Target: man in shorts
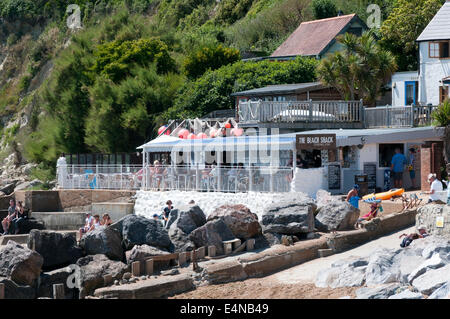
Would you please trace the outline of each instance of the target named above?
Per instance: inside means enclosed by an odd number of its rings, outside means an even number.
[[[391,163],[391,171],[393,172],[394,182],[394,187],[397,188],[402,188],[403,183],[403,175],[404,167],[407,163],[407,159],[406,158],[401,152],[400,148],[396,148],[395,150],[395,154],[392,158]]]
[[[408,235],[407,234],[403,234],[398,237],[401,238],[404,236],[406,236],[402,241],[400,245],[403,249],[404,248],[410,245],[413,240],[421,238],[424,238],[430,235],[426,232],[426,228],[425,227],[421,225],[417,229],[419,233],[412,233]]]

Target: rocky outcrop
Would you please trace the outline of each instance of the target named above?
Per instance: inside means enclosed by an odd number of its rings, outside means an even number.
[[[306,198],[297,200],[291,199],[288,201],[281,201],[266,208],[262,216],[263,231],[265,232],[291,235],[294,234],[314,232],[314,211],[316,210],[316,206],[314,202]]]
[[[79,293],[80,300],[93,293],[95,289],[99,288],[104,286],[104,275],[111,275],[114,280],[120,280],[125,272],[129,272],[130,268],[128,265],[119,261],[113,261],[109,259],[104,255],[98,254],[100,255],[87,256],[82,258],[77,261],[76,265],[80,267],[78,275],[79,275],[80,295]]]
[[[359,217],[360,213],[359,209],[356,208],[347,202],[341,201],[334,201],[321,207],[320,208],[316,216],[315,223],[316,228],[321,231],[327,232],[332,231],[338,231],[349,230],[353,229],[356,222]]]
[[[118,230],[122,238],[122,243],[126,251],[132,249],[134,245],[142,245],[144,244],[155,247],[162,250],[169,250],[173,248],[173,246],[167,231],[163,226],[161,222],[156,220],[146,218],[132,214],[124,217],[109,227],[110,228]]]
[[[169,219],[165,227],[168,229],[168,234],[174,246],[175,251],[189,251],[195,248],[194,245],[189,238],[189,234],[193,231],[199,227],[203,226],[206,222],[206,216],[202,210],[196,205],[191,206],[184,206],[177,209],[172,210],[169,216]]]
[[[224,205],[219,207],[209,215],[207,220],[210,221],[216,219],[222,219],[232,232],[234,236],[243,240],[259,236],[262,230],[259,222],[258,221],[258,216],[250,211],[250,209],[243,205]]]
[[[355,287],[362,286],[362,288],[356,291],[357,298],[370,299],[420,299],[429,296],[435,298],[446,298],[448,294],[450,278],[450,240],[442,237],[431,236],[426,238],[413,241],[410,246],[402,249],[380,249],[373,252],[366,258],[357,258],[353,257],[333,263],[331,268],[321,270],[317,275],[315,284],[319,287]]]
[[[127,263],[130,264],[136,261],[140,261],[142,262],[154,256],[158,256],[162,255],[169,254],[169,252],[158,249],[157,248],[146,245],[135,245],[132,250],[127,252]]]
[[[122,238],[119,232],[115,229],[110,227],[105,227],[103,226],[99,228],[84,234],[80,241],[80,245],[84,250],[87,255],[91,255],[104,254],[109,258],[113,260],[118,260],[120,261],[124,260],[124,252],[122,246]]]
[[[235,238],[235,237],[223,220],[219,219],[214,219],[216,220],[209,221],[204,225],[194,230],[189,236],[190,240],[194,243],[196,247],[209,246],[216,246],[216,254],[220,255],[224,254],[223,241],[231,240]]]
[[[417,210],[416,221],[416,225],[421,225],[425,226],[428,233],[434,235],[443,236],[450,239],[450,206],[446,205],[438,204],[428,204],[421,207]],[[437,216],[443,218],[443,227],[436,227]]]
[[[9,241],[4,247],[0,248],[0,277],[5,277],[13,281],[19,285],[24,285],[33,286],[40,274],[42,266],[44,261],[42,256],[36,252],[20,245],[13,241]]]
[[[32,287],[27,285],[28,286],[23,286],[19,285],[12,280],[7,278],[3,277],[0,276],[0,283],[4,284],[5,288],[4,289],[5,299],[35,299],[36,297],[36,293],[35,288]]]
[[[18,234],[27,234],[31,232],[33,230],[43,230],[45,229],[45,225],[43,221],[42,220],[31,217],[32,218],[27,218],[20,221]]]
[[[40,282],[37,294],[38,298],[39,297],[53,298],[53,284],[64,284],[65,295],[65,299],[73,299],[78,297],[77,294],[78,291],[74,288],[68,288],[67,281],[70,275],[74,274],[74,271],[68,267],[58,269],[48,272],[41,274],[39,282]]]
[[[76,245],[75,235],[66,233],[60,233],[52,231],[48,231],[32,230],[29,235],[27,244],[28,248],[32,249],[39,253],[44,258],[43,269],[46,270],[54,270],[74,263],[83,256],[82,249]]]

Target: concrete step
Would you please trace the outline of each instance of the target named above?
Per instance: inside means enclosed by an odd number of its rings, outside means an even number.
[[[28,240],[29,234],[18,234],[16,235],[6,235],[0,236],[0,246],[6,245],[10,240],[17,242],[19,244],[27,244]],[[79,234],[78,231],[72,230],[61,230],[56,232],[61,233],[66,233],[73,234],[78,241]]]
[[[33,212],[31,216],[35,218],[43,221],[46,229],[53,230],[77,230],[85,225],[86,212]]]
[[[334,254],[333,250],[331,249],[318,249],[318,254],[320,258],[326,257]]]

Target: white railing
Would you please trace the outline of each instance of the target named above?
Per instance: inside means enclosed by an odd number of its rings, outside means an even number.
[[[361,122],[363,119],[363,106],[362,101],[284,101],[280,102],[266,101],[250,101],[246,102],[240,102],[238,111],[240,123],[289,122],[330,122],[334,123],[345,122]]]
[[[142,185],[143,174],[142,165],[68,165],[58,167],[57,175],[58,177],[58,187],[66,189],[140,189]]]
[[[402,106],[398,107],[387,106],[383,107],[365,108],[365,127],[368,128],[401,127],[427,126],[432,124],[431,114],[436,107],[437,106]]]
[[[246,192],[250,191],[261,192],[290,192],[293,173],[292,167],[249,166],[233,167],[208,166],[196,164],[198,165],[170,166],[150,166],[144,169],[140,166],[120,165],[67,165],[67,172],[63,166],[58,168],[58,186],[67,189],[139,189],[159,191],[171,190],[217,192]]]

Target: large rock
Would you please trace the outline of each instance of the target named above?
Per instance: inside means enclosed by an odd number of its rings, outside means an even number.
[[[114,280],[120,280],[125,272],[129,272],[131,267],[119,261],[113,261],[109,259],[104,255],[100,255],[87,256],[82,258],[77,261],[76,265],[80,267],[78,274],[78,283],[80,286],[80,292],[79,297],[81,299],[88,295],[92,294],[96,289],[104,286],[104,275],[111,275]]]
[[[408,283],[412,283],[414,279],[415,279],[430,269],[436,269],[441,267],[445,265],[445,263],[440,257],[438,253],[436,253],[430,258],[426,260],[420,264],[413,270],[411,272],[408,277]]]
[[[42,256],[36,252],[20,245],[20,244],[10,240],[7,244],[0,249],[0,277],[5,277],[12,280],[19,285],[24,285],[33,286],[37,278],[39,277],[44,260]]]
[[[425,273],[413,280],[412,284],[414,288],[421,292],[422,294],[429,295],[442,286],[447,282],[450,281],[450,263],[445,266],[437,269],[432,269],[425,272]]]
[[[122,237],[122,243],[126,250],[130,250],[135,245],[141,245],[145,244],[164,250],[170,250],[173,246],[167,231],[163,226],[161,222],[153,219],[149,219],[142,216],[131,214],[124,217],[109,227],[110,228],[118,230]]]
[[[169,252],[160,250],[160,249],[146,245],[137,245],[133,247],[131,251],[127,251],[127,263],[130,264],[136,261],[138,261],[143,262],[152,257],[157,256],[169,254]]]
[[[392,284],[387,284],[376,287],[367,287],[361,288],[355,291],[356,299],[387,299],[391,296],[401,293],[405,288],[400,285],[401,284],[395,283],[390,283]]]
[[[223,241],[235,239],[235,237],[224,221],[220,219],[216,219],[208,222],[204,225],[198,228],[192,232],[189,236],[190,240],[198,247],[207,246],[216,246],[216,253],[219,255],[224,254],[223,245]]]
[[[450,281],[447,282],[439,288],[435,290],[434,291],[428,298],[429,299],[450,299]]]
[[[181,229],[184,233],[189,234],[198,227],[203,226],[206,222],[206,216],[203,212],[198,205],[187,205],[185,206],[181,206],[176,209],[174,209],[170,212],[169,219],[165,227],[168,229],[172,227],[172,224],[176,224],[177,227]]]
[[[360,211],[356,208],[347,202],[341,201],[334,201],[321,207],[318,212],[316,216],[315,223],[316,228],[321,231],[327,232],[336,230],[337,231],[349,230],[353,229],[356,222],[360,215]]]
[[[68,288],[67,281],[70,275],[71,275],[75,272],[71,268],[67,267],[58,269],[48,272],[41,274],[39,282],[39,286],[37,296],[40,297],[53,298],[53,284],[64,284],[65,299],[74,299],[78,298],[78,291],[74,288]]]
[[[33,249],[39,253],[44,259],[43,270],[51,270],[60,268],[74,263],[83,256],[82,249],[76,245],[76,239],[74,234],[62,233],[51,231],[32,230],[29,235],[27,244],[28,248]]]
[[[399,293],[389,296],[388,299],[422,299],[424,298],[422,294],[417,292],[410,291],[409,289],[405,289]]]
[[[290,199],[287,201],[281,201],[267,207],[264,211],[262,217],[262,223],[264,226],[263,232],[286,234],[291,235],[301,233],[308,233],[314,231],[314,213],[316,209],[315,203],[307,199]]]
[[[84,234],[80,241],[80,245],[84,250],[87,255],[91,255],[104,254],[109,258],[113,260],[117,260],[121,261],[124,260],[124,252],[122,246],[122,238],[119,232],[115,229],[110,227],[105,227],[103,226],[99,228]]]
[[[398,267],[395,262],[395,255],[401,252],[401,249],[397,250],[391,249],[387,249],[383,248],[376,251],[372,253],[369,259],[366,271],[366,285],[376,285],[390,283],[395,282],[400,280],[400,272]]]
[[[446,205],[430,203],[421,207],[417,210],[416,221],[416,225],[424,225],[428,233],[432,235],[442,236],[450,240],[450,206]],[[443,227],[436,227],[436,217],[440,216],[444,218],[444,223]]]
[[[177,209],[172,210],[169,216],[168,224],[167,222],[166,227],[168,230],[168,235],[174,246],[175,251],[189,251],[195,248],[195,246],[189,238],[189,234],[193,231],[199,227],[203,226],[206,222],[206,216],[202,210],[196,205],[191,206],[183,206]]]
[[[365,272],[367,267],[368,261],[364,258],[358,258],[351,257],[339,260],[331,264],[331,268],[327,268],[323,269],[316,275],[315,286],[323,288],[329,287],[333,288],[344,287],[355,287],[362,286],[365,281]]]
[[[225,223],[231,230],[235,237],[245,240],[251,238],[256,237],[261,234],[261,226],[258,220],[258,216],[250,211],[250,209],[243,205],[223,205],[214,210],[208,217],[208,221],[216,219],[222,219]]]
[[[0,277],[0,283],[4,284],[5,288],[3,289],[5,289],[4,294],[5,292],[5,299],[35,299],[36,297],[36,292],[34,288],[30,286],[21,286],[16,283],[8,278]]]
[[[20,223],[19,230],[18,234],[26,234],[30,233],[33,229],[39,230],[43,230],[45,229],[45,225],[43,221],[42,220],[31,217],[32,218],[27,218],[21,221]]]
[[[14,190],[16,183],[12,182],[14,183],[10,183],[4,186],[0,187],[0,192],[2,192],[6,195],[9,195],[14,192]]]

